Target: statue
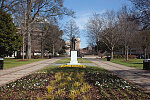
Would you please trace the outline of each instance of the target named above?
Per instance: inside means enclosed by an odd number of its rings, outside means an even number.
[[[75,43],[77,40],[76,41],[75,36],[73,36],[71,40],[72,46],[72,48],[70,49],[75,50]]]

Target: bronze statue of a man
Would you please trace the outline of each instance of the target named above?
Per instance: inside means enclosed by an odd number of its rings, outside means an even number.
[[[76,40],[74,35],[71,40],[72,46],[72,48],[70,49],[75,50],[75,44]]]

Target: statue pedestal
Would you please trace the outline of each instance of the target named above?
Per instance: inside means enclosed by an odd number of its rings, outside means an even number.
[[[70,63],[66,64],[69,65],[80,65],[80,63],[78,63],[77,58],[77,51],[71,51],[71,59]]]

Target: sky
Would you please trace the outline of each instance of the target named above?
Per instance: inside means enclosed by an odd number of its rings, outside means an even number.
[[[105,12],[107,10],[112,10],[112,9],[116,11],[120,9],[122,5],[127,4],[127,5],[131,5],[131,3],[127,0],[64,0],[64,6],[68,8],[69,9],[73,9],[71,10],[75,11],[75,17],[77,18],[68,17],[64,17],[62,21],[61,22],[62,26],[66,24],[65,23],[71,19],[75,20],[76,24],[79,28],[80,32],[81,46],[81,48],[84,48],[88,46],[86,35],[86,31],[85,26],[89,19],[93,14],[94,13],[101,14]]]

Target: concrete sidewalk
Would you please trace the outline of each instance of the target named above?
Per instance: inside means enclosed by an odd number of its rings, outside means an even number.
[[[36,62],[35,62],[28,64],[20,66],[19,66],[12,68],[1,70],[0,71],[0,86],[4,85],[11,82],[21,78],[32,73],[45,67],[57,61],[58,60],[60,59],[46,59],[48,60],[44,60]]]
[[[141,88],[147,92],[149,92],[150,94],[150,72],[145,70],[137,69],[132,67],[128,67],[123,65],[116,64],[108,61],[98,60],[94,59],[96,60],[92,59],[94,60],[91,60],[92,62],[96,64],[96,65],[105,69],[112,72],[118,76],[130,82],[131,82],[136,85],[141,87]]]

